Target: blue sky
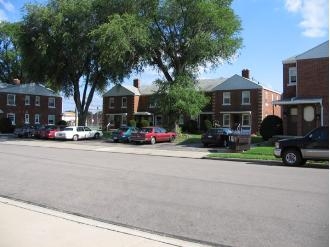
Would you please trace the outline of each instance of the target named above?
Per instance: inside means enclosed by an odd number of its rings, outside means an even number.
[[[267,87],[277,91],[282,92],[282,61],[290,57],[306,51],[320,44],[329,39],[329,7],[328,0],[234,0],[232,6],[236,14],[241,20],[243,29],[241,33],[243,40],[243,47],[234,61],[220,65],[215,69],[201,69],[199,78],[211,78],[230,77],[235,74],[241,74],[241,69],[249,69],[251,77]],[[37,1],[19,0],[0,0],[0,20],[17,21],[23,16],[22,8],[25,3],[46,2],[41,0]],[[151,84],[154,79],[163,76],[152,70],[148,69],[142,74],[134,74],[123,83],[131,85],[134,78],[139,78],[142,84]],[[102,99],[97,94],[91,106],[91,110],[102,107]],[[64,99],[64,110],[70,110],[74,108],[73,100]]]

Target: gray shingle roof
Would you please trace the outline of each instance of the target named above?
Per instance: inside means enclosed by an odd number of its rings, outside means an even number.
[[[20,94],[37,95],[44,96],[59,97],[61,97],[52,90],[42,85],[35,83],[28,83],[30,84],[11,85],[8,86],[3,88],[0,88],[0,92],[7,93]]]

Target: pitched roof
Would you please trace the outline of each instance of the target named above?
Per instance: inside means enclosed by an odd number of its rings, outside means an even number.
[[[297,62],[295,61],[299,60],[307,59],[320,58],[329,57],[329,41],[327,41],[307,51],[295,56],[289,58],[284,60],[283,63],[284,64]]]
[[[112,96],[122,96],[137,95],[141,95],[139,89],[133,86],[121,85],[116,85],[107,92],[103,95],[103,97]]]
[[[257,89],[262,88],[264,87],[255,82],[251,80],[235,74],[231,77],[227,79],[223,82],[214,88],[213,91],[226,90],[235,90],[240,89],[238,90],[245,89]]]
[[[36,95],[45,96],[60,97],[54,91],[42,85],[35,83],[28,83],[30,84],[11,85],[9,85],[3,88],[0,88],[0,92],[18,94],[23,94]]]
[[[0,89],[3,88],[10,86],[11,86],[11,84],[3,83],[0,82]]]

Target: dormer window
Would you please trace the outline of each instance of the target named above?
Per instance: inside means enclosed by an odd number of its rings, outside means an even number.
[[[289,70],[289,80],[288,85],[296,85],[297,81],[297,68],[295,67],[290,67]]]

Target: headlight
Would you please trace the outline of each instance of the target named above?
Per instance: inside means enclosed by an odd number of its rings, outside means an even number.
[[[275,142],[275,148],[278,149],[279,149],[279,146],[280,148],[279,142]]]

